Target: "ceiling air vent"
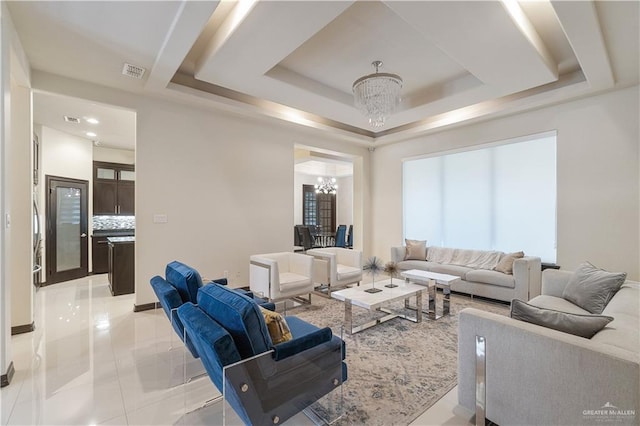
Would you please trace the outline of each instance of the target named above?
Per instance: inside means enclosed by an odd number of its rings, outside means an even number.
[[[131,77],[138,79],[142,79],[143,76],[146,70],[144,68],[133,65],[126,63],[124,63],[122,74]]]
[[[65,115],[64,118],[65,122],[73,123],[78,124],[80,123],[80,119],[78,118]]]

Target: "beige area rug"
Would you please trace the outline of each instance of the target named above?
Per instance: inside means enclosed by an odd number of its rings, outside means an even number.
[[[403,319],[397,318],[363,331],[354,335],[342,334],[346,344],[346,360],[348,367],[348,378],[343,387],[346,415],[337,423],[343,425],[406,425],[410,423],[453,388],[457,382],[457,331],[459,311],[467,307],[472,307],[508,316],[509,309],[507,305],[454,294],[451,298],[451,315],[435,321],[425,320],[417,324]],[[317,326],[329,326],[337,335],[344,321],[344,304],[336,300],[313,296],[311,306],[301,306],[288,310],[287,315],[295,315]],[[354,306],[354,324],[360,324],[384,314],[370,312]],[[403,302],[398,302],[390,306],[402,311]],[[443,296],[438,293],[438,304]]]

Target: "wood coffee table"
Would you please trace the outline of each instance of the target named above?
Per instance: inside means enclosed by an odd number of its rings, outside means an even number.
[[[429,299],[428,303],[429,309],[427,313],[429,319],[436,320],[446,315],[450,315],[450,284],[461,279],[460,277],[452,275],[432,272],[414,269],[401,272],[401,276],[405,278],[407,282],[412,282],[422,284],[427,286],[429,293]],[[437,315],[436,310],[436,286],[440,286],[443,290],[442,311],[442,315]]]
[[[400,282],[398,286],[393,288],[383,287],[390,282],[390,279],[375,281],[375,287],[383,290],[376,293],[368,293],[364,291],[373,287],[372,284],[366,284],[356,287],[331,292],[331,297],[338,300],[345,302],[345,327],[348,334],[353,334],[398,317],[415,322],[422,322],[422,297],[427,288],[421,285],[408,282]],[[395,313],[381,306],[397,300],[405,300],[405,306],[409,299],[415,295],[417,308],[415,317],[411,317],[405,314]],[[352,311],[354,305],[372,311],[377,310],[385,313],[388,315],[354,327]]]

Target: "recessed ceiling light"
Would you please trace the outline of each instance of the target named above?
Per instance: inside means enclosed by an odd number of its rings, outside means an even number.
[[[93,124],[99,124],[99,120],[95,119],[97,118],[90,117],[85,119],[88,123]]]
[[[96,133],[92,132],[86,132],[86,135],[90,137],[96,137],[97,135]]]

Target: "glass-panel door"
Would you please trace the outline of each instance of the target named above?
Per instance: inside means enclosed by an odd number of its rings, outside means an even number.
[[[47,206],[47,238],[46,243],[47,265],[47,284],[79,278],[88,275],[88,242],[87,181],[47,176],[48,199]]]

